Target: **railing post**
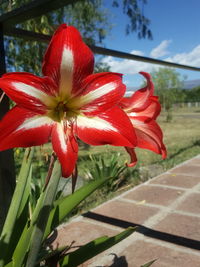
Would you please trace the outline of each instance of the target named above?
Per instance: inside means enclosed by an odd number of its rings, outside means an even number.
[[[13,150],[8,150],[0,152],[0,232],[3,225],[9,206],[13,193],[15,186],[15,172],[14,159]],[[0,76],[4,73],[6,72],[5,54],[4,47],[4,43],[3,28],[1,24],[0,27]],[[0,119],[3,119],[2,118],[9,109],[9,100],[7,96],[4,96],[3,99],[0,104]],[[2,90],[0,90],[0,94],[2,95]]]

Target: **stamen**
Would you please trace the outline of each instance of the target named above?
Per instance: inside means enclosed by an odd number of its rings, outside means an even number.
[[[55,101],[54,105],[49,109],[48,116],[52,118],[54,120],[58,122],[63,121],[68,121],[75,117],[79,114],[79,109],[77,108],[77,104],[75,100],[75,99],[64,99],[56,98]]]

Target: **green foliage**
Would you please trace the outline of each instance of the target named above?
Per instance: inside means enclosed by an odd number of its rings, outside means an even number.
[[[150,21],[149,19],[145,17],[143,12],[144,8],[144,6],[147,2],[147,0],[140,0],[142,1],[134,0],[124,0],[122,6],[120,6],[120,1],[114,0],[113,2],[113,6],[122,8],[125,15],[126,14],[127,15],[129,19],[129,23],[126,26],[126,33],[128,34],[131,32],[136,32],[138,33],[138,37],[139,39],[148,37],[146,38],[152,39],[152,33],[150,29],[149,30]]]
[[[85,41],[89,44],[93,44],[101,42],[109,30],[108,17],[106,11],[101,8],[101,0],[92,1],[88,0],[78,1],[63,8],[34,19],[32,19],[20,24],[19,27],[26,30],[44,34],[51,35],[60,24],[65,23],[76,26],[81,33]],[[26,41],[22,39],[9,37],[6,41],[7,63],[8,70],[13,70],[13,68],[17,71],[25,71],[32,72],[36,74],[41,74],[41,63],[47,44],[35,41]],[[5,12],[11,9],[14,9],[21,6],[26,3],[31,1],[17,0],[7,7],[0,7],[0,12]]]
[[[169,90],[173,88],[182,88],[183,82],[184,81],[180,74],[175,70],[171,68],[160,68],[156,71],[154,71],[151,73],[153,82],[154,82],[156,92],[162,90]]]
[[[81,174],[84,179],[90,183],[92,181],[97,181],[103,177],[111,177],[107,183],[103,187],[99,189],[95,192],[73,211],[73,215],[79,214],[89,210],[90,209],[95,207],[105,201],[110,199],[114,196],[127,189],[141,182],[139,174],[138,166],[131,168],[125,166],[125,161],[127,158],[127,154],[119,153],[109,150],[105,153],[99,153],[83,157],[79,162],[79,167]]]
[[[120,166],[118,162],[118,159],[120,156],[119,152],[118,154],[112,154],[109,159],[110,160],[106,160],[103,156],[99,155],[96,155],[90,156],[90,168],[85,168],[85,174],[86,178],[90,180],[94,180],[103,179],[103,177],[111,177],[115,178],[111,180],[104,189],[108,192],[115,191],[122,182],[124,177],[124,176],[120,175],[125,171],[126,167],[127,166]]]
[[[173,69],[169,68],[159,68],[158,71],[155,71],[151,73],[153,82],[155,87],[155,94],[159,96],[159,99],[162,106],[167,112],[166,122],[167,121],[168,122],[172,120],[172,110],[171,110],[174,103],[178,100],[183,100],[184,98],[184,94],[183,94],[181,89],[182,89],[184,79],[178,72]]]
[[[61,175],[61,167],[58,161],[56,161],[51,175],[50,180],[44,192],[45,195],[38,214],[37,221],[34,225],[33,223],[33,228],[32,233],[30,237],[30,250],[28,254],[26,265],[26,267],[34,267],[37,260],[41,245],[43,240],[44,234],[49,217],[52,207],[52,203],[54,202],[57,190],[57,189]]]
[[[31,178],[30,174],[33,154],[33,150],[27,149],[25,154],[20,172],[18,179],[17,184],[12,200],[2,232],[0,238],[1,242],[0,243],[0,251],[4,251],[4,255],[0,254],[0,266],[3,266],[4,264],[9,262],[9,258],[14,250],[17,243],[17,240],[22,232],[24,226],[25,226],[27,219],[29,219],[28,207],[28,203],[30,194],[30,178]],[[15,229],[20,222],[21,228]]]
[[[46,227],[45,234],[44,236],[47,237],[55,227],[57,227],[72,211],[75,208],[84,200],[95,191],[99,188],[103,186],[105,184],[110,183],[108,182],[114,178],[112,177],[104,177],[97,180],[91,182],[85,185],[78,190],[73,193],[73,194],[60,199],[54,202],[54,205],[49,217]]]
[[[86,168],[85,172],[87,179],[94,180],[98,179],[102,179],[104,177],[116,177],[120,175],[121,173],[125,168],[126,167],[123,167],[119,166],[118,161],[118,157],[120,157],[120,156],[119,152],[118,154],[112,154],[109,159],[109,160],[106,161],[103,156],[99,155],[90,155],[90,159],[92,168]]]
[[[185,101],[188,102],[200,102],[200,86],[196,87],[192,89],[188,90],[183,90],[183,92],[185,96]]]
[[[36,149],[34,155],[33,154],[32,167],[31,172],[32,172],[31,176],[35,178],[31,180],[30,188],[31,192],[30,197],[29,201],[30,201],[29,205],[30,213],[32,213],[41,194],[44,187],[46,176],[48,169],[49,162],[51,151],[49,148],[48,150],[43,146],[42,148]],[[14,151],[16,173],[18,173],[20,169],[20,165],[23,158],[24,150],[26,149],[22,148],[16,148]]]

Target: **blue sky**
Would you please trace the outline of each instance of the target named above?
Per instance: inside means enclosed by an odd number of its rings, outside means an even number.
[[[128,18],[117,8],[113,8],[111,5],[112,1],[108,1],[104,0],[106,6],[112,14],[110,20],[113,26],[109,36],[105,39],[105,47],[122,51],[170,61],[182,64],[200,67],[200,0],[148,0],[147,4],[144,8],[145,16],[151,20],[150,28],[153,34],[153,40],[143,39],[138,40],[136,32],[127,36],[125,33],[125,28]],[[150,72],[154,69],[158,68],[160,66],[139,62],[126,60],[122,60],[112,57],[105,57],[103,60],[111,66],[111,70],[125,74],[124,75],[124,82],[131,87],[140,86],[142,82],[142,79],[138,73],[140,71],[145,71]],[[183,75],[187,75],[188,80],[200,79],[200,72],[176,69]]]

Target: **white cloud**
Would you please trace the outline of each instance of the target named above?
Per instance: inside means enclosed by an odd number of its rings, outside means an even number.
[[[110,66],[111,70],[111,71],[126,74],[136,74],[141,71],[150,72],[154,69],[159,67],[153,64],[137,61],[130,60],[126,59],[120,60],[116,58],[109,56],[107,57],[105,57],[102,61],[106,63]]]
[[[149,73],[162,67],[161,65],[157,65],[149,63],[132,60],[114,58],[116,57],[106,56],[108,57],[104,57],[102,61],[106,63],[111,67],[111,71],[121,73],[129,76],[125,78],[127,86],[128,84],[129,86],[130,75],[138,74],[140,71],[149,72]],[[194,47],[191,51],[182,53],[178,53],[173,56],[163,58],[163,60],[176,63],[193,66],[200,67],[200,43],[198,46]],[[130,53],[139,55],[144,56],[144,52],[136,50],[134,50],[130,52]],[[153,50],[152,50],[150,54],[151,56]]]
[[[129,53],[132,54],[142,56],[144,56],[144,52],[143,52],[139,50],[133,50]]]
[[[167,49],[169,45],[171,42],[171,40],[163,40],[158,46],[151,50],[153,51],[150,52],[150,56],[156,58],[162,57],[168,55],[169,53],[169,51]]]
[[[165,60],[168,61],[181,64],[194,66],[199,67],[200,67],[200,45],[198,45],[191,51],[187,53],[183,53],[175,54],[174,56],[166,58]]]

